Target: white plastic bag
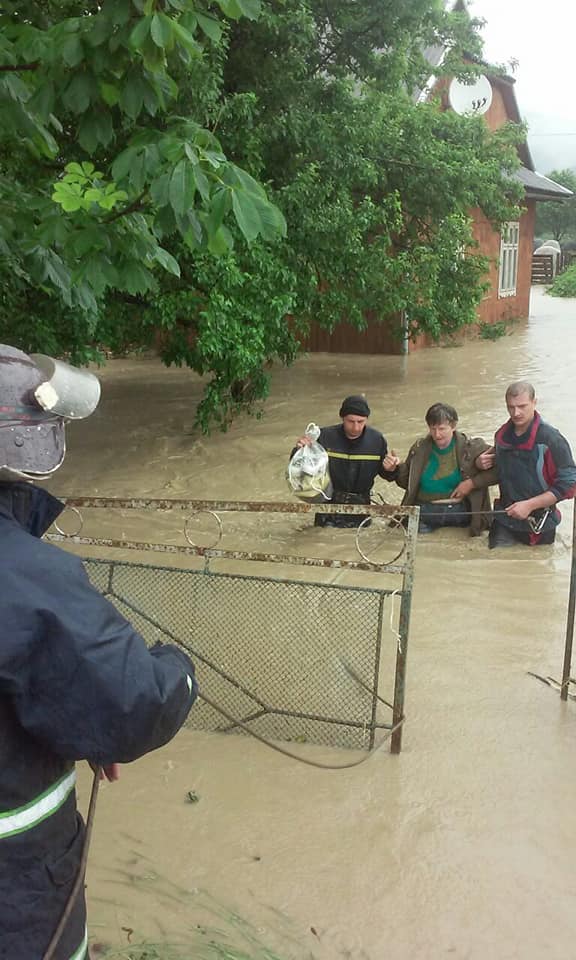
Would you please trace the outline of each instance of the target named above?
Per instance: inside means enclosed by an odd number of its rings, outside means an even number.
[[[312,442],[297,449],[291,459],[287,471],[287,478],[290,489],[299,498],[310,503],[330,502],[333,492],[329,471],[329,459],[326,450],[317,442],[320,435],[320,429],[315,423],[311,423],[306,427],[305,434]]]

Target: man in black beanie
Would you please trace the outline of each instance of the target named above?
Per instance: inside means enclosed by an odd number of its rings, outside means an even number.
[[[387,441],[381,433],[366,424],[371,411],[364,395],[350,395],[343,400],[339,413],[342,423],[322,428],[318,441],[327,450],[330,466],[330,474],[334,490],[331,503],[369,504],[372,488],[377,475],[392,482],[399,460],[395,455],[388,453]],[[366,518],[362,515],[330,514],[317,513],[315,517],[315,526],[356,527]],[[297,441],[297,448],[312,442],[308,436],[302,436]]]

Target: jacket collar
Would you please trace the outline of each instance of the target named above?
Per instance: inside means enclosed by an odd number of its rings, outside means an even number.
[[[499,430],[496,435],[496,443],[503,447],[513,447],[516,449],[532,449],[534,446],[538,429],[542,421],[539,414],[536,410],[534,417],[530,426],[523,435],[527,438],[521,443],[514,442],[511,438],[514,433],[514,424],[510,418]]]
[[[0,515],[12,520],[33,536],[40,538],[64,509],[64,504],[47,491],[27,482],[0,483]]]

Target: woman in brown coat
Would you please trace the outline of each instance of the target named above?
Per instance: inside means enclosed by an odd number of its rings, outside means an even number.
[[[394,476],[395,482],[406,491],[401,505],[420,505],[419,532],[429,532],[441,526],[454,526],[469,527],[471,536],[476,536],[489,527],[491,506],[488,487],[497,482],[494,470],[482,469],[476,459],[490,447],[482,438],[471,438],[457,429],[458,415],[454,408],[445,403],[436,403],[428,409],[425,417],[429,435],[418,440],[412,445],[404,462],[398,462]]]

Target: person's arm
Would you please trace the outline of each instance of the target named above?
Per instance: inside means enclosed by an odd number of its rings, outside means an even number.
[[[416,450],[419,444],[418,440],[409,450],[405,461],[399,461],[395,471],[394,480],[398,486],[404,489],[408,488],[411,463]]]
[[[553,507],[560,500],[572,498],[576,495],[576,467],[569,444],[559,432],[555,431],[554,435],[546,451],[544,458],[544,476],[551,477],[549,489],[534,497],[512,503],[505,509],[508,515],[517,519],[525,519],[535,510]]]
[[[396,470],[400,462],[394,450],[388,451],[387,440],[382,436],[381,461],[378,473],[382,478],[390,482],[396,481]]]
[[[464,463],[461,465],[463,477],[450,496],[456,499],[463,499],[469,496],[474,489],[484,489],[498,482],[495,464],[489,469],[488,462],[494,463],[493,447],[489,446],[483,438],[474,438],[469,440]],[[487,456],[486,460],[482,460],[483,456]],[[486,466],[479,466],[483,462]]]
[[[184,723],[197,692],[193,665],[189,657],[176,646],[157,644],[149,650],[143,638],[119,612],[91,584],[79,560],[58,550],[52,566],[43,551],[34,571],[34,607],[15,601],[9,611],[7,629],[29,636],[24,683],[13,704],[20,722],[27,732],[66,760],[86,759],[94,764],[108,767],[118,762],[129,762],[167,743]]]

